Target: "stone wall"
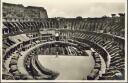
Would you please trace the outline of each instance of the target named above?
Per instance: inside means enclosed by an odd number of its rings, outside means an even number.
[[[3,9],[2,7],[3,11],[3,18],[48,18],[47,13],[47,11],[42,7],[29,6],[25,7],[21,4],[17,4],[3,3]]]

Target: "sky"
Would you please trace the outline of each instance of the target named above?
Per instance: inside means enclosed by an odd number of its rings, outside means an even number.
[[[100,17],[105,15],[109,16],[113,13],[117,14],[120,13],[124,13],[125,11],[125,0],[3,0],[1,1],[11,3],[18,4],[22,4],[26,7],[27,6],[33,6],[44,7],[47,11],[48,17],[68,17],[66,18],[73,17],[81,16],[84,17]]]

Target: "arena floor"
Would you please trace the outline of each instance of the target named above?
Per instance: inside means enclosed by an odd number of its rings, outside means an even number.
[[[56,80],[82,80],[83,78],[86,79],[87,75],[90,73],[94,66],[94,64],[95,64],[92,56],[63,56],[59,55],[61,56],[49,55],[40,55],[39,54],[38,59],[42,65],[46,68],[51,69],[51,70],[59,72],[60,74],[57,78]],[[90,54],[89,50],[87,53],[90,55]]]

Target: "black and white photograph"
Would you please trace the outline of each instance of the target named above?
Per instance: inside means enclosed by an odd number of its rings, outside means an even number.
[[[126,20],[127,14],[127,0],[2,0],[1,3],[1,21],[0,19],[1,25],[0,36],[1,43],[0,47],[1,65],[1,81],[4,82],[65,82],[99,82],[127,82],[127,18]]]

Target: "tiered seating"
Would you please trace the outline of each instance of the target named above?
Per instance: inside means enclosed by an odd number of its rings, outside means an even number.
[[[81,30],[94,32],[107,33],[112,34],[118,36],[124,37],[124,33],[123,35],[124,29],[124,24],[123,26],[122,21],[112,21],[117,19],[115,18],[95,18],[91,19],[83,18],[85,19],[69,18],[65,19],[63,18],[57,19],[59,18],[47,18],[49,19],[43,18],[45,19],[36,20],[38,21],[34,20],[26,21],[23,20],[19,21],[20,20],[13,22],[5,22],[7,21],[3,22],[4,29],[3,27],[3,32],[5,35],[8,31],[8,34],[13,34],[26,33],[31,31],[32,32],[38,32],[39,30],[48,29],[62,29],[77,30]],[[123,19],[120,17],[118,17],[118,19]]]
[[[27,55],[24,61],[26,63],[24,64],[27,71],[28,71],[31,76],[33,77],[33,79],[37,79],[37,80],[44,80],[44,79],[54,79],[55,77],[53,76],[53,72],[52,71],[50,71],[52,73],[48,75],[47,74],[44,74],[44,72],[41,72],[39,69],[37,65],[38,63],[36,63],[36,61],[37,59],[36,58],[37,55],[33,54],[30,53],[29,55]],[[43,67],[43,69],[45,68]],[[45,69],[46,70],[46,69]],[[44,71],[44,70],[43,71]],[[46,71],[45,71],[46,72]],[[57,75],[58,75],[58,74]]]
[[[23,34],[19,35],[13,36],[11,36],[12,38],[13,39],[9,41],[15,41],[16,44],[12,46],[11,46],[5,50],[5,53],[3,57],[3,66],[4,74],[3,74],[5,77],[2,78],[5,79],[8,77],[6,76],[10,77],[12,77],[9,79],[13,79],[11,78],[18,80],[21,79],[32,79],[30,76],[26,75],[23,73],[21,73],[17,65],[18,63],[19,58],[21,58],[21,56],[25,56],[20,53],[24,51],[25,51],[33,46],[42,42],[42,38],[40,39],[41,38],[37,38],[36,39],[37,35],[34,40],[34,38],[30,38]],[[34,42],[36,43],[33,43]],[[11,75],[13,76],[10,76]]]
[[[90,45],[96,52],[102,56],[107,66],[105,67],[107,68],[105,74],[104,74],[98,78],[101,79],[108,79],[106,80],[116,79],[120,77],[120,79],[124,79],[124,60],[125,56],[124,49],[124,24],[122,24],[122,21],[113,21],[117,19],[113,18],[85,18],[81,19],[75,18],[48,18],[48,19],[28,20],[30,21],[20,20],[15,20],[15,22],[10,20],[10,22],[8,21],[4,21],[3,24],[3,67],[4,73],[4,78],[5,80],[7,75],[9,80],[10,79],[33,79],[33,78],[22,74],[19,69],[17,65],[18,60],[23,56],[22,53],[34,46],[43,42],[51,41],[55,41],[52,34],[51,33],[45,35],[40,32],[42,31],[53,30],[59,32],[60,32],[60,36],[62,36],[61,41],[68,41],[72,39],[74,41],[69,41],[71,42],[78,45],[78,49],[77,50],[74,48],[70,47],[70,46],[65,48],[65,49],[61,47],[58,48],[59,50],[58,54],[62,54],[63,50],[65,50],[64,54],[79,55],[85,55],[84,52],[86,44]],[[93,56],[95,60],[95,66],[93,71],[92,69],[92,74],[90,75],[90,79],[94,79],[99,73],[100,68],[101,66],[101,62],[97,54]],[[35,76],[36,74],[35,72],[39,72],[37,67],[33,66],[37,64],[33,57],[27,57],[26,62],[26,68],[31,69],[28,66],[32,65],[34,71]],[[49,49],[45,49],[45,52],[42,48],[43,53],[46,54],[56,54],[56,50],[53,48]],[[40,77],[41,73],[39,73],[35,79],[42,79],[44,78]],[[117,17],[118,19],[122,19],[121,17]],[[52,50],[52,52],[48,51]],[[20,77],[23,76],[23,78]],[[119,74],[121,75],[116,75]],[[47,75],[46,78],[47,80]]]
[[[18,80],[23,79],[27,79],[27,77],[21,73],[18,69],[17,63],[19,58],[21,55],[20,56],[17,52],[16,54],[12,55],[11,62],[10,60],[9,67],[9,73],[11,73],[13,75],[14,79]]]
[[[9,38],[4,38],[3,41],[3,48],[2,46],[3,50],[3,54],[5,54],[5,50],[10,47],[10,46],[15,44],[15,42],[10,40]]]
[[[125,79],[123,78],[124,76],[124,48],[122,48],[121,42],[119,46],[119,43],[121,41],[123,40],[121,38],[119,42],[118,43],[115,39],[114,41],[114,36],[112,40],[111,38],[113,37],[107,39],[107,37],[105,40],[104,36],[105,38],[105,35],[93,33],[91,32],[84,32],[84,33],[82,32],[72,31],[72,33],[68,31],[63,31],[63,33],[65,33],[67,37],[68,38],[72,38],[73,36],[73,39],[81,42],[84,42],[90,45],[103,57],[106,62],[107,60],[106,64],[108,68],[109,71],[109,67],[111,70],[111,66],[114,70],[115,71],[120,71],[120,74],[122,74],[122,77],[121,78]],[[108,62],[110,59],[110,65]],[[117,74],[115,72],[113,76]],[[108,76],[112,74],[107,74]],[[97,47],[97,45],[99,46],[101,47]],[[106,53],[103,52],[106,51]],[[114,76],[113,79],[115,79]],[[110,81],[112,79],[111,77]],[[108,77],[107,79],[109,79]],[[111,57],[108,57],[109,56]]]
[[[94,69],[91,71],[90,75],[87,76],[87,80],[92,80],[96,79],[97,76],[99,76],[99,73],[101,69],[101,62],[100,57],[98,53],[93,52],[92,55],[95,61]]]

